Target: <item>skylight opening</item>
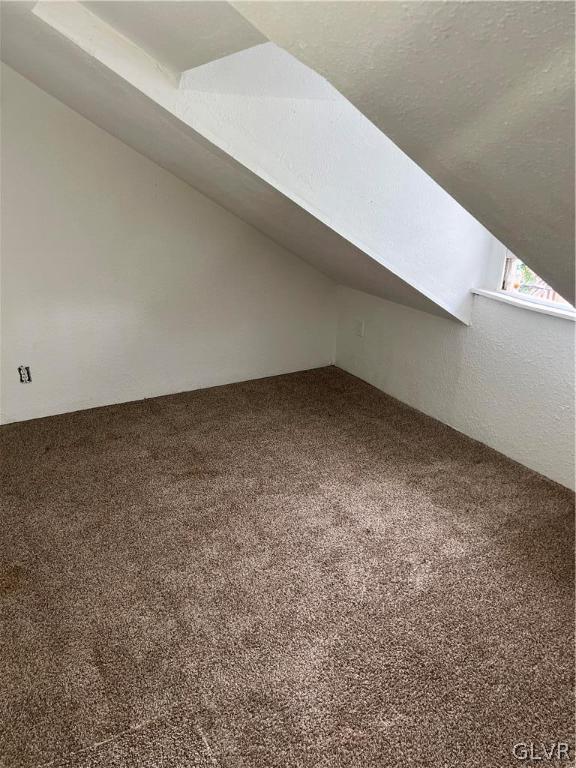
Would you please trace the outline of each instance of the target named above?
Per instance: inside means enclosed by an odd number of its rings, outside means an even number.
[[[515,256],[507,255],[506,260],[501,290],[530,301],[573,309],[571,305],[531,269]]]

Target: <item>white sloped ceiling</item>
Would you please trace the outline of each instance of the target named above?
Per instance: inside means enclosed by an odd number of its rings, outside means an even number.
[[[364,114],[508,247],[568,300],[574,304],[574,4],[569,2],[520,2],[501,0],[494,2],[253,2],[241,0],[232,4],[267,37],[324,76]]]
[[[142,152],[341,283],[427,311],[468,322],[471,289],[479,286],[503,251],[498,241],[326,81],[272,44],[256,45],[240,16],[236,34],[229,15],[236,13],[228,3],[197,3],[189,23],[190,57],[182,46],[183,3],[147,3],[156,9],[138,15],[139,3],[114,3],[119,7],[103,19],[99,3],[3,3],[2,56],[5,62],[86,117]],[[217,60],[188,70],[181,77],[177,68],[190,59],[195,65],[213,56]],[[157,41],[149,34],[156,28],[162,32]],[[229,55],[244,45],[252,48]]]

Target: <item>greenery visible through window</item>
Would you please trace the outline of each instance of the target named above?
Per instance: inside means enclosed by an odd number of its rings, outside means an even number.
[[[506,292],[517,294],[524,298],[541,302],[552,303],[568,307],[572,306],[538,276],[538,275],[519,259],[513,256],[508,256],[506,259],[502,288]]]

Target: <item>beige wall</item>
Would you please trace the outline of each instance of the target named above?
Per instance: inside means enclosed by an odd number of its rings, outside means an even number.
[[[335,310],[335,285],[308,265],[150,161],[60,103],[5,66],[2,70],[2,348],[1,411],[3,423],[325,365],[333,361]],[[17,368],[21,364],[32,366],[32,384],[19,384]]]

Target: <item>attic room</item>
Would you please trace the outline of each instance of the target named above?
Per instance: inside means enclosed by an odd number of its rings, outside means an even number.
[[[575,485],[574,3],[512,0],[382,2],[170,0],[0,0],[1,122],[0,617],[0,766],[10,768],[502,768],[527,764],[574,765],[574,495]]]

